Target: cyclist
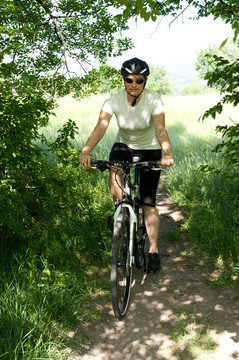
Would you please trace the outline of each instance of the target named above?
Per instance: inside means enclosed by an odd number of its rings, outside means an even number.
[[[79,161],[83,165],[85,169],[89,169],[91,161],[91,151],[103,137],[113,115],[115,114],[118,126],[118,132],[109,157],[109,161],[127,161],[131,162],[134,156],[139,157],[139,161],[156,160],[161,160],[162,167],[168,167],[173,165],[174,159],[168,134],[165,125],[165,111],[160,97],[155,93],[145,89],[147,78],[150,73],[147,63],[137,58],[133,58],[123,63],[121,68],[125,89],[117,93],[112,94],[107,98],[102,107],[97,124],[87,141],[79,157]],[[149,170],[145,171],[141,170],[140,189],[141,204],[144,210],[145,222],[150,245],[147,272],[158,272],[160,268],[160,258],[158,249],[159,227],[160,223],[158,211],[156,207],[156,193],[159,181],[160,171]],[[123,188],[123,178],[120,174],[115,182],[115,173],[111,169],[109,179],[110,189],[114,201],[122,199],[122,191],[117,184],[118,181]],[[162,157],[161,148],[164,154]]]

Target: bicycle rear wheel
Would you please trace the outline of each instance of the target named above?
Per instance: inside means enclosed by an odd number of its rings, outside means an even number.
[[[112,246],[111,273],[110,277],[111,289],[112,304],[115,315],[118,318],[122,318],[126,313],[129,303],[131,285],[132,275],[132,266],[130,266],[129,247],[129,240],[130,236],[129,225],[129,217],[128,212],[126,208],[122,208],[122,212],[120,213],[115,225]]]
[[[145,263],[145,242],[147,235],[147,233],[144,220],[144,215],[142,209],[139,209],[138,213],[137,211],[138,223],[138,230],[136,235],[135,233],[135,247],[134,245],[135,253],[135,263],[137,268],[141,268]]]

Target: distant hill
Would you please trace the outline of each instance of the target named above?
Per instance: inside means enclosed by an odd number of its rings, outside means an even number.
[[[174,83],[176,87],[181,88],[185,87],[186,86],[192,82],[198,79],[197,71],[195,69],[195,64],[193,63],[186,63],[182,64],[173,64],[165,66],[164,66],[167,72],[167,75],[168,79]]]

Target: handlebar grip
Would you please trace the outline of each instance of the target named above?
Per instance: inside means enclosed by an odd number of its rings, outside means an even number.
[[[106,170],[107,169],[107,165],[106,162],[98,160],[91,159],[91,165],[92,169],[93,167],[98,169],[102,172]]]

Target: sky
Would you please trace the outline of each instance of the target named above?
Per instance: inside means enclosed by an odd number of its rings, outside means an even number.
[[[232,35],[231,26],[219,20],[214,21],[212,17],[207,18],[203,18],[199,20],[192,20],[185,18],[179,18],[170,25],[165,17],[160,23],[149,21],[148,23],[138,18],[137,25],[133,19],[129,23],[130,28],[125,34],[132,38],[135,48],[124,53],[123,56],[111,59],[107,62],[119,69],[122,62],[136,56],[144,60],[150,64],[160,66],[165,66],[175,64],[194,63],[197,57],[197,53],[202,49],[208,49],[209,46],[219,46],[228,36]]]

